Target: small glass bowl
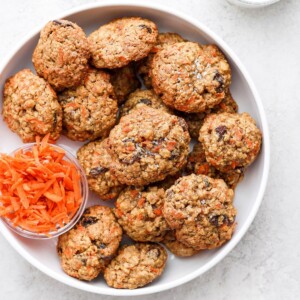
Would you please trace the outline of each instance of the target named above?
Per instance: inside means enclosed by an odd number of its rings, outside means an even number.
[[[78,222],[84,211],[87,203],[88,197],[88,185],[86,176],[83,170],[79,164],[75,156],[71,152],[64,148],[56,145],[51,144],[51,147],[56,148],[59,150],[63,150],[65,153],[64,159],[70,162],[75,165],[80,175],[80,185],[82,198],[82,202],[76,213],[70,221],[70,222],[56,231],[52,231],[46,234],[42,233],[38,233],[30,231],[24,229],[19,226],[14,226],[10,220],[4,217],[1,218],[4,222],[11,230],[20,235],[27,238],[43,240],[50,239],[57,237],[68,231]],[[31,149],[36,143],[30,143],[22,146],[16,149],[9,154],[13,155],[21,150],[25,152]]]

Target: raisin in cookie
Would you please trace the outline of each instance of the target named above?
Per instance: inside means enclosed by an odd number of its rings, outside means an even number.
[[[107,150],[107,139],[106,139],[102,141],[97,141],[91,142],[83,146],[78,150],[77,155],[78,160],[82,167],[87,177],[88,184],[90,189],[99,195],[102,200],[110,200],[116,198],[124,187],[121,184],[113,175],[110,170],[111,164],[111,158]]]
[[[234,170],[247,167],[249,165],[254,161],[260,150],[262,139],[261,131],[257,128],[256,124],[252,117],[247,113],[238,114],[223,113],[219,114],[210,114],[205,120],[200,132],[199,141],[202,142],[205,152],[206,160],[217,169],[225,173]]]
[[[111,262],[105,270],[104,274],[104,278],[109,286],[118,289],[133,289],[142,287],[151,282],[161,275],[165,267],[167,259],[167,253],[165,249],[158,244],[150,243],[138,243],[133,245],[122,247],[116,257]]]
[[[78,85],[84,78],[88,69],[88,62],[90,55],[89,43],[83,30],[76,24],[66,20],[56,20],[47,23],[40,33],[40,38],[33,54],[32,60],[37,74],[47,80],[54,89],[58,91]]]
[[[91,63],[98,68],[107,68],[111,69],[118,68],[125,66],[132,61],[137,61],[147,56],[150,51],[155,44],[157,39],[158,31],[156,26],[152,21],[138,17],[123,17],[125,18],[116,19],[102,26],[97,30],[90,34],[88,38],[90,43],[92,58]]]
[[[112,167],[112,171],[120,182],[129,185],[134,185],[139,186],[162,180],[168,175],[174,175],[185,165],[187,156],[189,151],[189,145],[190,139],[185,121],[182,119],[159,110],[151,108],[147,106],[135,109],[129,114],[121,119],[119,124],[112,129],[108,138],[109,150],[113,160]]]
[[[122,229],[116,221],[114,216],[110,208],[102,206],[94,206],[86,209],[84,214],[74,228],[59,237],[57,245],[57,250],[60,257],[63,270],[69,275],[76,278],[89,281],[97,277],[104,269],[109,262],[115,255],[118,249],[122,236]]]
[[[2,111],[4,120],[12,131],[18,134],[24,143],[34,142],[36,136],[44,136],[49,133],[52,141],[59,139],[62,128],[62,110],[57,100],[56,94],[47,82],[43,79],[35,75],[28,69],[24,69],[8,79],[5,84],[3,94],[3,111]]]
[[[184,244],[197,250],[210,249],[219,247],[227,241],[231,239],[235,226],[235,221],[236,211],[233,205],[233,198],[234,194],[233,190],[228,188],[224,181],[220,179],[213,179],[207,176],[193,174],[178,179],[172,187],[166,191],[163,213],[170,227],[175,230],[176,239]]]
[[[118,222],[129,237],[136,241],[143,242],[151,241],[152,242],[158,242],[162,241],[169,227],[162,215],[162,211],[165,194],[164,189],[152,186],[147,188],[129,187],[120,194],[115,204],[116,208],[114,212],[117,218]]]
[[[75,88],[64,90],[59,96],[59,101],[63,109],[63,133],[70,139],[78,141],[93,140],[100,137],[106,137],[116,121],[118,109],[117,102],[115,98],[114,91],[110,81],[110,75],[102,70],[90,69],[89,70],[83,83]]]
[[[228,88],[231,81],[231,74],[230,67],[226,59],[219,49],[214,45],[200,45],[196,43],[188,42],[182,42],[169,45],[165,45],[162,50],[155,55],[152,62],[151,73],[152,82],[155,92],[162,97],[162,100],[169,106],[181,111],[192,113],[202,112],[220,103],[225,96],[225,92]]]

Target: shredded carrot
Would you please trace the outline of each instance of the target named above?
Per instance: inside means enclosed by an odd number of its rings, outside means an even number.
[[[80,175],[75,165],[64,159],[65,152],[53,147],[49,142],[49,134],[41,140],[37,137],[36,144],[29,150],[20,150],[12,156],[4,154],[0,154],[0,216],[4,217],[10,220],[14,226],[18,226],[29,231],[48,234],[52,231],[57,231],[59,227],[66,225],[76,213],[82,202],[80,183]]]

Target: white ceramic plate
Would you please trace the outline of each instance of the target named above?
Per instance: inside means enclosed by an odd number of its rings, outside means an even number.
[[[88,33],[114,18],[125,16],[139,16],[151,19],[158,25],[160,31],[177,32],[187,39],[204,43],[215,43],[221,48],[229,60],[232,70],[232,82],[231,91],[239,106],[239,112],[247,111],[253,116],[263,133],[264,138],[262,150],[258,158],[247,172],[245,178],[236,190],[235,205],[238,211],[237,220],[238,224],[232,240],[217,250],[205,251],[196,256],[183,259],[170,254],[166,269],[161,277],[146,287],[134,290],[117,290],[108,287],[101,276],[96,280],[90,283],[77,280],[68,276],[62,271],[56,251],[56,240],[39,241],[26,239],[16,235],[12,232],[0,220],[0,231],[9,242],[24,258],[41,271],[66,284],[79,289],[101,294],[116,295],[137,295],[148,294],[166,290],[187,282],[207,271],[220,261],[234,248],[244,235],[254,218],[260,205],[266,185],[269,167],[269,134],[265,115],[260,98],[246,70],[233,52],[219,37],[195,19],[172,9],[155,4],[145,3],[138,1],[108,1],[79,7],[54,19],[64,18],[76,22]],[[7,78],[23,68],[33,68],[31,61],[32,52],[38,40],[39,32],[44,24],[38,28],[24,39],[0,66],[0,80],[1,96],[4,83]],[[10,152],[21,144],[19,137],[8,129],[1,119],[0,124],[1,139],[0,144],[0,152]],[[59,140],[59,144],[71,147],[75,153],[80,144],[72,142],[63,137]],[[95,203],[96,197],[91,196],[89,204]]]

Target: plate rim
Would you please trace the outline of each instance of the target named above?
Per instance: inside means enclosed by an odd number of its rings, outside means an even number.
[[[65,18],[73,14],[96,8],[116,6],[134,6],[156,10],[171,14],[188,22],[200,29],[210,37],[224,49],[235,63],[238,69],[245,78],[248,85],[253,95],[261,121],[261,125],[264,139],[262,150],[260,155],[264,155],[263,171],[262,178],[254,204],[246,219],[245,223],[238,233],[235,234],[230,243],[224,245],[222,251],[202,267],[187,275],[170,283],[165,283],[155,287],[155,285],[134,290],[126,290],[109,288],[90,285],[83,282],[66,277],[63,275],[58,275],[53,271],[44,265],[22,248],[9,230],[0,219],[0,231],[9,244],[24,258],[32,265],[41,271],[54,279],[74,288],[98,294],[118,296],[136,296],[156,293],[170,289],[188,282],[203,274],[213,267],[229,254],[240,241],[248,230],[256,215],[261,204],[266,188],[269,174],[270,164],[270,140],[267,120],[261,99],[255,86],[248,72],[233,50],[217,34],[212,31],[204,24],[193,17],[174,8],[170,8],[163,4],[153,3],[146,1],[142,3],[137,0],[104,0],[106,1],[80,5],[65,11],[57,15],[54,19]],[[21,48],[27,41],[40,32],[45,23],[43,22],[37,26],[27,34],[20,41],[4,58],[0,63],[0,75],[4,69],[12,58]]]

